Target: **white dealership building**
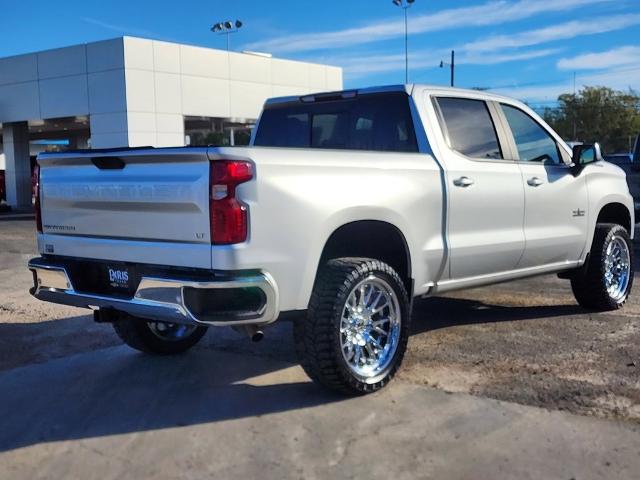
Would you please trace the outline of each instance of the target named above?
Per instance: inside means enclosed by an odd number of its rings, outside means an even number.
[[[249,130],[257,118],[266,98],[342,89],[342,70],[337,67],[279,59],[264,54],[249,52],[239,53],[133,37],[119,38],[0,59],[0,120],[2,132],[0,170],[5,169],[7,201],[12,206],[27,206],[31,204],[30,177],[31,157],[40,150],[47,149],[155,146],[160,147],[212,143],[236,144],[246,142]]]

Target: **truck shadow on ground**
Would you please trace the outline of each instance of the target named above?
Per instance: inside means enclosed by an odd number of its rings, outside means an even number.
[[[271,359],[200,349],[176,357],[153,357],[140,354],[123,346],[106,348],[45,363],[14,369],[0,373],[0,390],[2,394],[0,405],[0,451],[7,451],[40,443],[73,440],[189,426],[264,415],[316,406],[347,399],[322,390],[302,379],[299,370],[289,363]]]
[[[58,360],[0,372],[0,416],[3,420],[0,432],[0,452],[40,443],[70,440],[188,426],[264,415],[349,400],[321,389],[301,377],[301,372],[295,367],[290,323],[274,327],[263,347],[256,348],[243,338],[211,335],[210,344],[178,357],[153,357],[140,354],[124,346],[111,347],[117,340],[107,329],[104,340],[85,343]],[[572,305],[521,307],[499,307],[472,300],[437,297],[418,301],[414,311],[412,335],[457,325],[559,317],[584,313],[580,307]],[[0,338],[16,338],[26,332],[15,332],[16,328],[52,332],[43,341],[70,343],[76,336],[65,338],[65,332],[80,328],[88,319],[84,316],[35,324],[0,324]],[[89,333],[107,327],[88,324]],[[55,338],[55,330],[64,332],[60,338]]]
[[[547,318],[577,315],[588,313],[585,309],[576,304],[572,305],[511,306],[503,306],[488,304],[479,300],[456,298],[438,297],[416,300],[413,309],[411,334],[415,335],[434,330],[456,326],[516,321],[537,320]]]

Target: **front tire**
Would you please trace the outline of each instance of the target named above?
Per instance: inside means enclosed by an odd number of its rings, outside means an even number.
[[[294,336],[297,354],[303,368],[312,380],[328,388],[351,395],[370,393],[382,388],[391,380],[401,365],[408,342],[410,322],[410,304],[404,284],[398,274],[388,265],[375,259],[359,258],[340,258],[329,261],[321,270],[315,284],[306,318],[301,319],[294,324]]]
[[[127,315],[113,322],[114,330],[124,343],[130,347],[148,354],[167,355],[180,354],[190,349],[202,338],[207,331],[207,327],[156,322]]]
[[[592,245],[587,264],[582,273],[575,276],[571,279],[572,290],[576,299],[580,305],[591,310],[600,311],[607,311],[619,309],[624,305],[630,294],[633,282],[633,246],[627,230],[622,226],[615,224],[597,224]]]

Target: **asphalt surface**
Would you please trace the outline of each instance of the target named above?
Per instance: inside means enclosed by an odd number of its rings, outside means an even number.
[[[547,276],[422,300],[416,304],[411,342],[401,374],[383,392],[363,398],[345,399],[325,392],[309,382],[295,362],[289,323],[276,324],[256,346],[232,331],[211,329],[202,343],[187,355],[171,358],[150,358],[123,347],[108,325],[95,325],[86,311],[37,302],[26,293],[32,281],[24,265],[35,252],[32,221],[0,221],[0,396],[0,478],[248,478],[359,478],[364,476],[410,478],[638,478],[640,466],[640,297],[635,293],[622,311],[590,315],[575,304],[566,281]]]

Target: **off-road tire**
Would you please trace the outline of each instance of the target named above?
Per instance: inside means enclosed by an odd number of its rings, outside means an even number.
[[[112,323],[114,330],[121,340],[127,345],[132,348],[148,354],[165,355],[171,355],[183,353],[192,347],[203,337],[207,330],[207,327],[198,327],[188,336],[182,339],[174,340],[165,340],[159,337],[152,332],[150,327],[145,319],[125,315]]]
[[[630,294],[633,282],[633,267],[634,257],[633,244],[626,229],[619,224],[597,224],[591,249],[587,262],[582,271],[571,278],[571,285],[573,293],[578,303],[585,308],[596,311],[607,311],[619,309],[624,305]],[[611,297],[606,288],[604,275],[605,271],[604,261],[608,245],[614,236],[621,237],[627,244],[631,266],[631,270],[625,296],[617,301]]]
[[[297,356],[304,370],[313,381],[333,390],[350,395],[361,395],[376,391],[384,387],[393,377],[401,365],[408,343],[411,315],[411,306],[404,283],[400,277],[392,267],[378,260],[366,258],[339,258],[328,261],[321,269],[315,283],[306,317],[294,322],[294,338]],[[371,275],[382,279],[393,289],[398,301],[401,318],[400,333],[397,347],[391,362],[381,374],[376,376],[375,383],[369,383],[364,379],[357,377],[348,367],[341,351],[340,338],[340,322],[345,303],[352,289],[361,281]]]

